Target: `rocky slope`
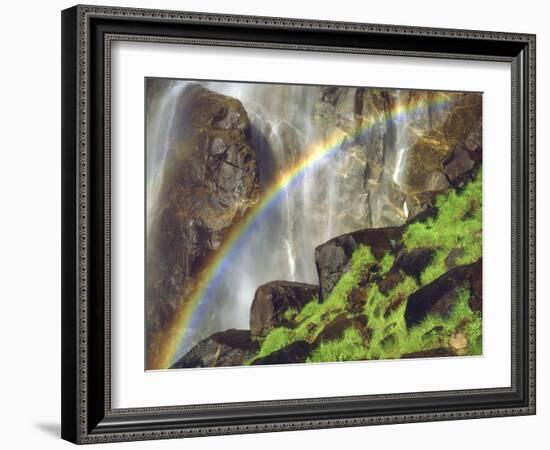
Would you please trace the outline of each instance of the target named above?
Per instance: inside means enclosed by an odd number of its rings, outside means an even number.
[[[237,344],[225,343],[221,353],[239,356],[228,358],[212,358],[212,352],[219,353],[219,345],[212,346],[215,335],[198,344],[172,367],[203,367],[213,360],[215,366],[252,364],[275,364],[397,358],[432,357],[481,354],[482,268],[481,247],[481,170],[479,159],[472,159],[460,175],[461,181],[455,188],[449,176],[449,188],[435,197],[432,206],[402,226],[361,230],[337,237],[319,246],[315,251],[320,287],[276,280],[258,288],[250,312],[251,329],[239,331],[247,338]]]

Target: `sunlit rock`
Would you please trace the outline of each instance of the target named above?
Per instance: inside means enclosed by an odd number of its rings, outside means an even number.
[[[319,286],[310,284],[284,281],[273,281],[259,287],[256,291],[250,310],[250,330],[253,335],[266,336],[271,329],[282,325],[290,319],[285,315],[291,310],[299,311],[307,303],[317,298]]]

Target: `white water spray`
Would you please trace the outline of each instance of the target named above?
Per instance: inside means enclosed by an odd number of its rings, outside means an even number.
[[[162,185],[166,158],[172,144],[170,137],[173,133],[173,129],[176,109],[179,97],[182,92],[190,83],[186,81],[172,81],[164,93],[158,96],[155,104],[149,104],[147,107],[151,109],[147,115],[146,140],[147,149],[146,160],[146,178],[147,182],[146,191],[146,220],[147,234],[151,225],[151,217]]]
[[[344,145],[336,152],[334,157],[305,172],[299,182],[283,193],[280,201],[273,205],[261,224],[239,249],[240,253],[223,275],[214,300],[217,317],[223,319],[219,330],[212,330],[206,326],[192,339],[196,342],[213,332],[231,328],[248,328],[250,305],[258,286],[273,280],[283,280],[318,283],[314,252],[316,246],[336,236],[370,226],[386,226],[404,218],[389,219],[379,211],[393,189],[391,182],[400,185],[404,175],[409,135],[403,121],[394,121],[395,141],[390,149],[385,150],[389,155],[387,172],[388,177],[372,183],[361,180],[368,160],[368,148],[361,148],[362,143],[355,143],[353,150],[362,157],[349,153],[351,147]],[[239,99],[247,111],[251,125],[251,145],[256,152],[259,166],[261,187],[269,186],[283,172],[304,158],[311,144],[329,135],[331,131],[317,121],[315,108],[322,92],[319,87],[304,86],[234,83],[202,82],[203,86],[216,92]],[[147,137],[147,215],[152,210],[162,182],[163,168],[170,145],[170,138],[177,100],[189,82],[173,82],[157,101],[155,114],[151,114]],[[370,210],[369,216],[353,217],[353,212]],[[388,125],[382,121],[378,133],[383,135]],[[405,218],[409,214],[406,200],[402,206]],[[190,348],[180,348],[178,358]],[[396,102],[404,101],[402,95],[398,92]],[[365,202],[370,202],[370,207],[365,208]]]
[[[392,177],[393,182],[398,185],[400,185],[401,180],[403,172],[404,172],[404,156],[408,148],[404,147],[399,150],[398,150],[397,154],[396,161]]]

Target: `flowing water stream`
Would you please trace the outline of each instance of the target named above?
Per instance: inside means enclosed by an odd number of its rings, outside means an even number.
[[[242,248],[231,266],[226,270],[213,298],[207,301],[212,305],[200,328],[187,331],[187,338],[175,357],[181,357],[192,345],[213,332],[233,328],[247,329],[249,325],[249,310],[257,287],[269,281],[283,280],[318,283],[314,254],[315,247],[331,238],[361,228],[394,225],[404,221],[408,212],[406,201],[397,206],[398,213],[390,222],[383,212],[383,205],[402,182],[409,140],[409,132],[404,121],[390,119],[380,121],[376,131],[384,136],[384,171],[376,183],[368,184],[361,176],[368,164],[369,149],[360,142],[346,141],[333,157],[305,173],[300,182],[285,191],[281,201],[276,203]],[[251,144],[257,154],[261,190],[267,186],[282,173],[303,158],[312,142],[321,141],[332,131],[316,119],[316,106],[321,94],[321,87],[306,86],[204,82],[205,87],[219,93],[239,99],[247,111],[251,125]],[[162,180],[163,166],[170,143],[169,138],[177,99],[189,82],[173,82],[160,96],[147,140],[147,215],[155,202]],[[395,97],[396,102],[405,101],[399,91]]]

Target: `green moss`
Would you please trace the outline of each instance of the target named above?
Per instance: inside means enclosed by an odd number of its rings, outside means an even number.
[[[359,246],[353,253],[349,271],[342,275],[336,285],[321,304],[316,298],[304,306],[301,311],[299,311],[294,320],[299,324],[294,330],[294,336],[295,340],[305,340],[312,342],[323,328],[327,324],[339,314],[343,312],[347,306],[348,298],[352,290],[358,286],[361,275],[368,271],[371,265],[375,264],[376,260],[367,246]]]
[[[376,260],[371,251],[369,247],[365,245],[360,245],[354,252],[352,256],[351,265],[351,269],[355,276],[363,272],[367,271],[372,264],[376,263]]]
[[[481,314],[475,313],[470,319],[466,327],[466,335],[468,339],[468,355],[482,355],[482,321]]]
[[[458,288],[456,304],[448,317],[444,317],[436,315],[429,315],[419,324],[407,330],[404,315],[405,305],[403,305],[386,318],[377,318],[373,330],[373,334],[367,350],[367,359],[387,359],[400,358],[403,354],[427,350],[442,347],[448,347],[450,337],[455,333],[460,330],[464,333],[468,341],[467,355],[481,355],[481,316],[473,311],[469,305],[470,293],[468,287]],[[464,330],[460,329],[464,324]],[[389,335],[393,337],[388,340]]]
[[[384,274],[388,272],[392,267],[394,263],[395,259],[395,256],[390,253],[386,253],[383,257],[380,263],[381,269],[381,273]]]
[[[451,336],[458,331],[464,332],[469,343],[477,340],[477,336],[470,332],[475,332],[476,324],[471,331],[468,325],[461,331],[461,327],[465,324],[469,324],[480,323],[481,317],[472,310],[469,305],[470,293],[467,286],[457,289],[457,298],[455,306],[448,317],[432,315],[425,318],[423,322],[412,328],[410,332],[411,340],[403,349],[403,353],[425,350],[439,346],[448,347],[448,341]],[[472,355],[481,354],[481,347],[478,349],[473,346],[469,349],[468,354]],[[434,329],[435,327],[441,330],[432,338],[426,335],[429,331]]]
[[[301,309],[298,313],[295,318],[297,321],[301,321],[311,316],[316,312],[319,307],[319,303],[317,298],[315,297]]]
[[[369,266],[377,262],[367,246],[361,246],[352,254],[351,269],[342,276],[325,300],[321,304],[316,297],[306,304],[300,311],[290,310],[286,312],[284,317],[289,320],[293,320],[298,325],[293,329],[282,326],[275,328],[263,339],[259,352],[251,360],[265,356],[298,340],[313,341],[323,328],[327,324],[345,309],[348,297],[352,289],[357,286],[360,275],[369,270]]]
[[[352,327],[345,330],[343,336],[339,339],[321,343],[313,352],[306,362],[326,362],[349,361],[362,360],[366,359],[366,349],[361,334],[354,328]]]
[[[431,263],[423,270],[420,276],[421,284],[426,285],[430,283],[441,276],[446,272],[446,265],[445,260],[448,254],[448,252],[444,250],[438,250],[435,254],[433,258]]]
[[[290,308],[283,313],[283,318],[288,321],[290,321],[294,319],[298,313],[298,310],[294,308]]]
[[[346,305],[348,296],[353,288],[357,286],[357,277],[352,266],[352,270],[342,275],[338,282],[324,301],[323,304],[325,307],[337,307],[342,308]]]
[[[368,346],[367,353],[368,359],[393,358],[397,358],[401,355],[400,350],[400,342],[406,339],[407,330],[404,318],[404,314],[406,306],[406,297],[416,290],[419,287],[413,277],[406,277],[386,295],[380,292],[376,285],[371,289],[365,305],[364,312],[368,320],[368,325],[372,332],[372,335]],[[392,341],[385,340],[390,334],[394,334]]]
[[[270,331],[263,341],[259,352],[254,359],[261,357],[266,356],[280,349],[285,347],[294,341],[293,331],[291,329],[284,327],[277,327]]]
[[[410,276],[407,276],[396,286],[388,293],[388,298],[392,299],[398,296],[407,296],[417,290],[419,286],[414,278]]]
[[[433,259],[417,279],[403,274],[403,280],[386,294],[380,291],[375,280],[365,285],[366,275],[376,263],[378,279],[393,268],[395,256],[388,252],[378,262],[368,246],[359,246],[352,255],[350,270],[344,274],[323,302],[314,297],[299,311],[292,309],[286,312],[284,318],[296,324],[294,328],[279,327],[271,331],[261,342],[260,352],[252,359],[265,356],[298,340],[313,342],[326,325],[337,316],[343,314],[352,315],[347,309],[350,295],[365,295],[365,304],[359,315],[366,315],[368,331],[364,336],[355,328],[347,329],[341,339],[321,343],[307,361],[312,362],[400,358],[403,354],[450,346],[449,339],[458,332],[464,334],[468,343],[464,354],[479,355],[482,351],[482,324],[481,315],[471,310],[469,303],[470,292],[467,285],[458,289],[455,307],[447,317],[431,315],[412,328],[407,328],[404,316],[408,296],[421,287],[433,281],[448,271],[447,262],[450,252],[456,249],[454,261],[456,265],[470,264],[480,258],[482,246],[481,237],[482,218],[481,205],[482,179],[480,170],[475,178],[461,190],[438,196],[436,200],[437,213],[435,217],[408,225],[403,237],[403,244],[407,250],[423,247],[434,249]]]
[[[435,218],[430,218],[423,222],[414,223],[409,226],[404,234],[403,242],[408,250],[420,247],[427,247],[435,249],[435,253],[431,263],[425,268],[420,277],[422,285],[428,284],[443,274],[447,271],[446,260],[450,252],[455,249],[461,250],[462,254],[456,262],[459,266],[474,262],[481,257],[482,249],[482,211],[481,207],[482,189],[482,177],[480,169],[474,179],[461,190],[452,191],[445,195],[439,195],[436,200],[437,214]]]

